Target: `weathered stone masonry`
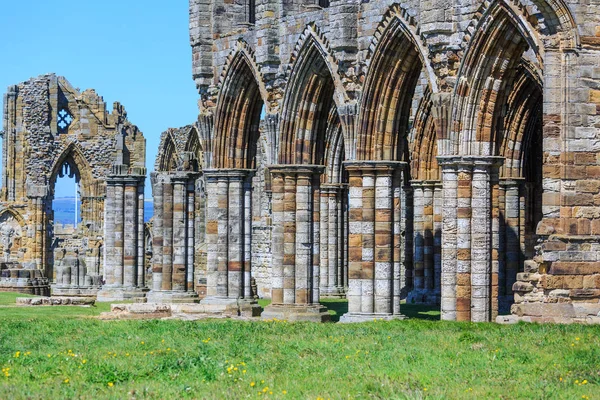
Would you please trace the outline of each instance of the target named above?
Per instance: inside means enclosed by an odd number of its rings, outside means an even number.
[[[127,113],[121,104],[115,102],[112,112],[108,113],[103,99],[92,90],[81,92],[70,85],[64,78],[53,75],[46,75],[9,87],[4,99],[3,152],[3,187],[0,196],[0,215],[3,220],[3,243],[5,254],[0,288],[48,294],[48,279],[52,285],[53,295],[98,296],[107,300],[128,298],[144,292],[144,216],[143,212],[145,167],[145,140],[141,132],[127,120]],[[70,233],[54,223],[52,204],[56,179],[66,174],[74,177],[78,183],[81,202],[81,221]]]
[[[106,299],[145,296],[152,301],[187,302],[201,298],[205,308],[256,315],[256,296],[272,298],[262,317],[323,321],[329,317],[318,301],[323,296],[348,297],[349,309],[343,321],[402,318],[401,301],[439,304],[443,320],[598,321],[600,302],[600,5],[583,1],[541,0],[447,1],[333,0],[326,4],[309,0],[274,1],[190,0],[190,32],[194,78],[200,97],[197,123],[163,133],[152,179],[155,213],[150,232],[143,232],[143,136],[126,121],[124,110],[117,103],[112,114],[105,113],[103,101],[90,90],[80,94],[59,78],[45,76],[9,89],[5,100],[1,245],[7,272],[2,272],[5,287],[24,284],[41,289],[45,284],[42,269],[63,293],[98,291],[102,280],[107,281],[98,297]],[[81,234],[54,255],[50,246],[52,185],[57,175],[71,171],[81,180],[84,223]],[[143,273],[148,237],[151,241],[152,276]],[[61,260],[60,278],[54,278],[53,261]],[[68,115],[67,135],[58,131]]]
[[[560,302],[560,315],[572,321],[599,313],[600,288],[594,284],[598,275],[599,182],[600,98],[596,90],[600,80],[600,11],[596,5],[552,0],[509,2],[449,2],[333,1],[324,9],[312,1],[257,1],[253,10],[248,2],[190,1],[190,26],[194,77],[201,97],[198,130],[204,158],[202,168],[217,176],[220,169],[244,168],[255,171],[251,191],[263,193],[260,210],[251,205],[252,218],[246,218],[243,243],[253,249],[256,240],[265,241],[264,229],[270,227],[272,259],[260,257],[267,265],[260,267],[259,294],[270,294],[275,308],[288,310],[317,303],[318,296],[347,294],[350,311],[346,319],[401,316],[400,300],[440,303],[444,319],[490,321],[516,301],[513,311],[531,320],[552,319]],[[223,250],[238,228],[221,218],[217,229],[207,226],[208,271],[236,264],[240,251]],[[264,279],[264,271],[270,271],[271,281]]]

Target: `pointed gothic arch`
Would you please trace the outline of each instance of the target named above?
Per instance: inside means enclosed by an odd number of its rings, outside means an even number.
[[[253,168],[255,163],[256,143],[258,139],[260,119],[265,99],[251,61],[246,51],[238,51],[233,57],[227,69],[222,83],[215,116],[214,153],[213,152],[214,168]]]
[[[414,93],[420,77],[424,71],[428,81],[427,85],[433,90],[437,90],[435,79],[431,79],[431,72],[425,55],[426,51],[402,18],[393,12],[384,22],[381,33],[377,35],[365,82],[358,123],[357,160],[384,160],[395,161],[406,160],[408,150],[406,140],[409,130],[409,116]]]
[[[305,41],[297,54],[291,73],[283,103],[280,126],[280,140],[279,163],[284,164],[305,164],[322,165],[324,158],[324,143],[330,110],[337,105],[336,98],[340,96],[331,67],[321,43],[315,39],[315,35],[311,33],[306,35]]]

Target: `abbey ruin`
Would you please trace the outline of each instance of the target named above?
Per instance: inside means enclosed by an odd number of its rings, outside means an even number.
[[[348,312],[342,322],[402,318],[402,302],[439,305],[444,320],[578,322],[598,321],[600,310],[600,3],[577,0],[411,1],[400,3],[384,0],[190,0],[190,33],[194,80],[200,96],[198,120],[188,126],[163,132],[151,179],[155,216],[144,225],[145,140],[118,102],[110,113],[95,91],[78,92],[63,78],[48,74],[9,88],[4,100],[2,191],[0,195],[0,290],[18,290],[38,294],[94,296],[103,301],[133,300],[155,304],[188,303],[256,310],[256,297],[272,299],[262,318],[327,321],[327,310],[318,303],[321,297],[348,298]],[[69,236],[55,233],[52,204],[56,176],[76,176],[81,191],[82,221]]]

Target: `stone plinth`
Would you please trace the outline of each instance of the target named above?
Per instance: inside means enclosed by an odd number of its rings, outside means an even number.
[[[35,269],[7,268],[0,271],[0,292],[16,292],[25,294],[40,295],[44,296],[50,294],[50,288],[48,279],[43,275],[43,271]]]
[[[95,304],[95,299],[87,297],[57,297],[52,296],[52,297],[16,298],[16,304],[20,306],[91,306]]]
[[[306,305],[290,304],[274,304],[267,306],[261,315],[261,319],[266,320],[271,320],[275,319],[280,320],[285,320],[291,322],[328,322],[332,319],[325,306],[317,304]]]
[[[384,321],[397,320],[403,320],[408,318],[403,315],[386,314],[370,313],[345,313],[340,319],[339,323],[355,323],[370,322],[382,320]]]
[[[150,291],[147,296],[148,302],[151,303],[196,303],[199,301],[199,297],[197,293],[193,292],[177,291],[173,291],[164,290],[160,291]]]
[[[91,297],[95,298],[101,288],[97,286],[88,286],[90,287],[82,286],[75,286],[73,287],[69,286],[51,285],[51,290],[52,296],[69,297]]]
[[[247,307],[248,304],[242,305],[236,303],[222,304],[209,304],[187,303],[174,304],[156,303],[147,303],[143,304],[115,304],[111,305],[111,312],[102,314],[101,319],[149,319],[162,318],[197,319],[221,317],[238,317],[247,318],[257,316],[256,311],[256,307]],[[260,306],[257,310],[260,311]]]
[[[97,294],[97,301],[100,302],[127,301],[143,301],[147,294],[149,290],[145,288],[129,287],[130,288],[120,286],[116,287],[110,287],[104,286]]]

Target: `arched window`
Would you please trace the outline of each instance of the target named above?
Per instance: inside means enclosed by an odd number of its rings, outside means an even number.
[[[323,8],[326,8],[330,6],[330,0],[318,0],[318,5]]]

